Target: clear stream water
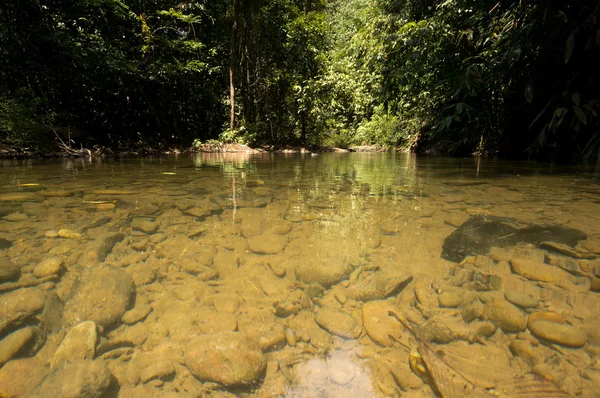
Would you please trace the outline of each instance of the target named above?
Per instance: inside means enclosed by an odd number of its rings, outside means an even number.
[[[595,396],[600,389],[600,292],[596,279],[600,250],[600,187],[598,176],[585,169],[481,159],[454,159],[389,153],[263,154],[234,153],[110,159],[2,160],[0,181],[0,397],[9,396],[117,396],[121,397],[278,396],[301,397],[460,396],[453,383],[472,390],[468,395]],[[537,236],[517,239],[525,229]]]

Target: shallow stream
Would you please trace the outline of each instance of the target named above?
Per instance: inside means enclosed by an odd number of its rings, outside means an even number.
[[[188,154],[176,157],[2,161],[0,171],[0,397],[328,397],[597,396],[600,385],[600,187],[598,176],[583,169],[479,159],[452,159],[388,153],[272,154]]]

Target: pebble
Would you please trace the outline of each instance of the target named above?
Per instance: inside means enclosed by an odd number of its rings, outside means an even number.
[[[297,339],[294,330],[290,328],[286,328],[285,331],[285,337],[287,344],[291,347],[295,347],[297,343]]]
[[[63,363],[76,361],[78,360],[93,359],[95,354],[95,349],[98,337],[96,324],[92,321],[85,321],[71,328],[57,349],[51,361],[51,368],[55,368]]]
[[[81,239],[82,237],[82,235],[72,230],[66,229],[62,229],[58,231],[58,236],[63,238],[70,239]]]
[[[58,274],[60,272],[63,262],[61,258],[56,257],[52,257],[44,260],[35,267],[33,271],[33,275],[38,278],[41,278],[49,276]]]
[[[45,237],[50,238],[55,238],[59,237],[58,231],[54,230],[50,230],[45,233]]]

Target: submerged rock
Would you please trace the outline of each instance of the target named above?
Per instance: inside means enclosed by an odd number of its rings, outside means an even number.
[[[0,396],[5,397],[24,397],[48,372],[48,368],[39,360],[35,358],[26,358],[22,359],[13,359],[0,368]]]
[[[243,333],[233,332],[221,332],[223,333],[201,335],[188,343],[184,355],[186,365],[197,378],[203,381],[211,381],[230,386],[248,385],[258,379],[262,374],[266,366],[266,361],[258,343]]]
[[[248,239],[248,246],[252,252],[259,254],[275,254],[279,253],[283,251],[288,242],[288,238],[285,236],[273,234],[262,234]]]
[[[532,280],[544,282],[558,283],[569,282],[577,285],[578,279],[569,273],[557,267],[548,265],[527,259],[517,258],[513,258],[510,262],[513,272]]]
[[[443,245],[442,258],[455,262],[459,262],[469,255],[487,254],[493,246],[498,247],[510,247],[522,242],[539,245],[543,242],[549,241],[574,247],[579,241],[587,238],[586,234],[576,229],[555,225],[525,225],[517,220],[509,218],[477,215],[472,217],[445,239]]]
[[[92,320],[104,328],[115,325],[131,305],[135,296],[135,286],[129,274],[122,269],[107,267],[98,267],[84,270],[73,292],[65,304],[63,318],[64,322],[69,325],[75,325],[86,320]]]
[[[109,232],[111,233],[106,233],[99,236],[93,241],[88,244],[84,251],[84,254],[78,259],[81,266],[88,267],[92,267],[104,261],[109,253],[112,251],[115,244],[123,240],[125,236],[121,233],[115,232]]]
[[[0,299],[0,332],[20,324],[41,310],[44,306],[46,294],[38,288],[27,288],[25,289],[20,289],[4,295]]]
[[[20,267],[9,260],[5,258],[0,258],[0,283],[6,281],[14,280],[18,278],[20,274]],[[0,244],[1,246],[1,241]]]
[[[79,360],[92,359],[94,358],[97,339],[97,332],[96,324],[92,321],[85,321],[71,328],[57,349],[51,362],[51,367],[54,368],[66,362],[71,362]]]
[[[349,298],[364,302],[372,300],[380,300],[397,294],[402,290],[413,280],[413,276],[397,272],[375,271],[377,272],[370,273],[364,277],[360,277],[349,286],[344,292],[345,296]]]
[[[46,259],[41,262],[35,267],[33,271],[33,275],[38,278],[41,278],[49,276],[58,274],[61,270],[63,262],[63,260],[57,257],[51,257]]]
[[[502,330],[507,333],[514,333],[524,331],[527,325],[527,317],[520,309],[506,301],[502,300],[495,300],[486,305],[484,311],[484,317]]]
[[[529,329],[533,335],[541,339],[568,347],[576,348],[584,346],[586,344],[587,340],[586,334],[579,328],[566,324],[561,324],[552,322],[545,320],[538,320],[529,323]]]
[[[390,310],[397,310],[396,306],[392,303],[388,301],[383,301],[377,300],[371,301],[365,304],[362,309],[362,317],[363,325],[367,334],[373,341],[382,346],[387,347],[393,346],[395,340],[399,340],[405,328],[392,316],[388,315]]]
[[[6,239],[2,238],[0,238],[0,250],[9,248],[12,246],[12,242]]]
[[[308,284],[315,282],[327,288],[347,278],[350,274],[352,269],[345,261],[320,261],[317,259],[306,259],[298,262],[295,268],[295,276],[301,281]]]
[[[73,398],[99,398],[108,390],[114,379],[107,365],[104,361],[91,361],[87,360],[67,364],[59,367],[47,376],[30,392],[25,396],[28,398],[46,398],[50,397]]]
[[[315,320],[318,325],[330,333],[341,337],[357,339],[361,332],[361,328],[357,321],[350,315],[342,311],[326,307],[319,310],[315,315]]]
[[[20,329],[10,334],[0,341],[0,366],[14,357],[18,355],[21,356],[29,356],[34,354],[42,346],[45,341],[45,336],[39,328],[35,327],[28,327],[26,328]]]

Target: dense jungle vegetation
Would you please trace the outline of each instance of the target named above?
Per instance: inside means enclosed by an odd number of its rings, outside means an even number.
[[[73,145],[122,147],[149,146],[160,148],[189,146],[210,140],[266,145],[348,146],[366,144],[429,150],[450,154],[493,153],[521,157],[596,161],[600,147],[600,62],[599,1],[355,0],[3,0],[0,5],[0,139],[4,146],[47,148],[60,141]]]

